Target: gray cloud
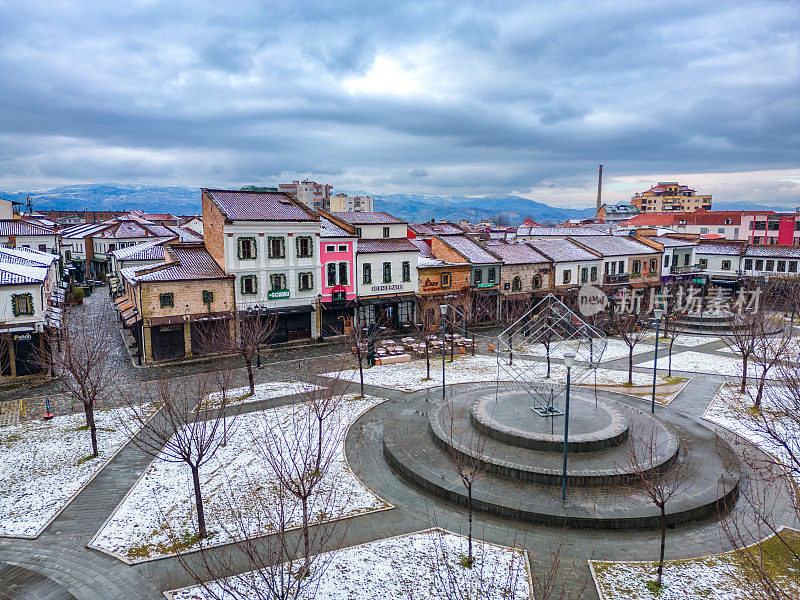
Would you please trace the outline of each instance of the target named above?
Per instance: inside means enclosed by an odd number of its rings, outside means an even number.
[[[573,3],[235,3],[104,3],[30,2],[9,0],[0,4],[4,33],[0,54],[4,99],[0,107],[0,187],[47,187],[52,183],[110,180],[197,186],[226,185],[309,177],[374,193],[408,191],[453,194],[536,192],[538,198],[554,185],[566,189],[592,188],[596,164],[603,161],[610,177],[646,174],[738,172],[796,168],[800,149],[800,64],[796,18],[798,2],[745,4],[621,2]],[[788,203],[800,203],[796,186],[779,186]]]

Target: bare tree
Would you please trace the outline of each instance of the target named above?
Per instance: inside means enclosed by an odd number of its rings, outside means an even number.
[[[445,450],[452,466],[459,478],[467,494],[468,532],[468,553],[465,566],[470,567],[474,564],[473,545],[473,518],[474,510],[473,495],[475,483],[486,472],[488,463],[480,458],[484,454],[487,438],[479,433],[472,427],[463,427],[463,421],[468,412],[469,406],[456,407],[451,397],[445,404],[442,416],[445,421],[444,430],[446,437]]]
[[[308,385],[304,391],[305,401],[292,406],[292,415],[283,426],[265,426],[253,443],[259,453],[270,467],[281,489],[299,502],[301,506],[301,523],[303,542],[303,565],[300,576],[306,576],[311,569],[312,539],[310,530],[312,510],[319,509],[316,496],[327,473],[340,448],[345,425],[337,415],[344,399],[334,389]],[[331,489],[327,494],[334,494]]]
[[[792,328],[780,326],[777,334],[771,335],[775,333],[770,319],[766,318],[758,320],[758,331],[756,338],[755,349],[752,356],[752,360],[757,366],[759,373],[754,401],[754,406],[760,409],[765,382],[770,371],[782,361],[788,358],[795,341]]]
[[[775,515],[785,515],[784,508],[776,504],[789,499],[796,520],[800,518],[800,498],[796,482],[800,481],[800,366],[787,361],[778,365],[778,384],[764,390],[764,403],[762,409],[754,412],[747,404],[733,402],[729,407],[759,442],[760,451],[746,443],[739,450],[742,461],[751,471],[751,485],[740,486],[738,503],[747,508],[734,512],[721,522],[727,537],[736,550],[736,554],[743,568],[741,577],[736,580],[752,599],[787,600],[795,598],[800,585],[800,540],[794,530],[781,528],[783,521]],[[752,544],[766,537],[772,537],[768,543]]]
[[[619,336],[629,349],[628,358],[628,385],[633,385],[632,374],[633,376],[633,361],[634,349],[637,344],[650,336],[650,330],[641,326],[638,315],[627,313],[616,313],[613,318],[610,324],[612,331]]]
[[[660,511],[660,526],[661,534],[659,563],[657,573],[657,586],[661,588],[665,550],[667,525],[666,506],[671,499],[689,488],[693,483],[690,470],[680,457],[664,472],[654,468],[665,444],[670,443],[667,438],[659,438],[655,425],[650,429],[643,427],[632,429],[630,433],[630,440],[625,449],[625,458],[629,468],[644,493]]]
[[[383,335],[383,330],[379,325],[374,323],[367,326],[362,323],[357,309],[348,328],[345,326],[345,334],[347,342],[350,345],[351,351],[358,363],[360,382],[360,395],[364,397],[364,377],[363,370],[364,362],[370,354],[374,357],[374,347]]]
[[[200,345],[219,353],[231,353],[240,355],[245,362],[247,370],[250,396],[255,393],[255,387],[253,369],[253,362],[262,347],[271,340],[275,332],[277,324],[277,318],[273,312],[265,311],[240,312],[233,332],[228,321],[219,321],[201,332],[198,337]]]
[[[426,381],[431,379],[430,365],[431,347],[431,338],[434,333],[439,322],[440,315],[438,315],[438,309],[430,309],[426,311],[417,310],[417,320],[411,326],[411,334],[415,337],[419,338],[424,345],[427,374]]]
[[[58,381],[58,387],[70,398],[82,404],[91,440],[93,456],[98,457],[97,427],[95,421],[94,410],[98,401],[106,399],[119,389],[119,372],[110,350],[117,344],[116,333],[107,320],[93,317],[85,307],[72,307],[64,317],[61,348],[61,352],[54,352],[41,356],[40,360],[50,360],[51,354],[54,370],[54,374]],[[52,348],[52,340],[47,345]]]
[[[231,515],[232,528],[240,542],[220,548],[201,547],[195,554],[178,554],[178,560],[191,579],[199,585],[207,597],[213,600],[294,600],[300,597],[310,599],[316,597],[319,585],[346,533],[347,521],[332,521],[315,525],[306,537],[294,527],[293,496],[279,485],[268,501],[259,503],[255,512],[247,503],[249,498],[260,497],[259,490],[264,482],[249,480],[245,486],[227,490],[226,512]],[[300,569],[295,568],[297,559],[304,556],[307,543],[311,553]],[[317,505],[321,512],[333,511],[321,498]],[[264,531],[274,532],[265,537]]]
[[[119,425],[129,431],[136,446],[156,459],[169,463],[185,463],[191,472],[197,516],[198,536],[202,540],[208,536],[201,488],[200,469],[212,459],[219,447],[225,443],[233,425],[234,417],[228,417],[225,397],[218,401],[206,402],[207,396],[214,388],[206,377],[201,377],[191,381],[170,380],[160,377],[149,389],[150,397],[160,409],[152,419],[149,412],[143,405],[128,401],[125,419]]]
[[[685,312],[679,304],[679,299],[684,298],[684,292],[683,283],[679,282],[670,282],[665,285],[660,296],[661,304],[664,310],[663,336],[667,339],[668,376],[672,377],[672,353],[674,344],[677,338],[686,331],[688,322],[681,319]]]

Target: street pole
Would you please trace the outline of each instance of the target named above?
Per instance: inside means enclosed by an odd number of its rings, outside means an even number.
[[[563,455],[562,486],[562,502],[566,502],[566,492],[568,453],[568,433],[570,398],[571,376],[571,369],[574,363],[575,357],[575,353],[564,353],[564,363],[567,368],[567,381],[566,390],[565,413],[564,432]]]
[[[655,401],[656,389],[657,369],[658,349],[660,325],[660,321],[663,313],[663,309],[654,309],[654,314],[656,321],[656,332],[655,347],[653,369],[652,396],[651,399],[651,413],[655,413]]]
[[[445,332],[445,318],[447,311],[447,305],[440,305],[440,309],[442,325],[442,341],[441,339],[442,347],[442,390],[443,400],[447,399],[446,398],[445,387],[445,361],[446,355]]]

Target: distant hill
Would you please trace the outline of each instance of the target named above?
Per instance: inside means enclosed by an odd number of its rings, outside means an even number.
[[[560,208],[512,195],[492,195],[474,197],[412,193],[373,195],[376,211],[385,211],[411,222],[417,222],[467,219],[476,222],[503,214],[511,224],[521,223],[527,216],[542,224],[561,222],[573,218],[587,218],[593,216],[594,209],[570,209]],[[24,203],[27,196],[31,196],[35,210],[129,210],[138,209],[150,213],[199,214],[201,209],[199,188],[102,183],[58,187],[45,191],[23,192],[0,192],[0,197]],[[787,208],[741,202],[714,202],[714,210],[787,210]]]
[[[131,185],[108,183],[64,186],[37,192],[0,192],[0,197],[25,203],[26,197],[30,196],[35,210],[130,210],[137,209],[153,213],[195,214],[200,212],[200,192],[198,188],[150,186],[146,185]]]
[[[422,194],[403,193],[382,196],[374,195],[374,210],[387,212],[412,222],[424,222],[432,219],[456,221],[466,219],[474,222],[488,219],[501,214],[512,224],[521,223],[527,216],[540,223],[561,222],[571,218],[586,218],[594,215],[594,209],[564,209],[551,206],[514,195],[491,195],[479,197],[445,196]]]

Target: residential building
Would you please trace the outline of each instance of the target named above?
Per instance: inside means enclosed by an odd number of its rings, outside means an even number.
[[[694,253],[697,263],[697,274],[704,276],[713,283],[733,284],[737,281],[741,267],[741,258],[746,246],[743,242],[702,242],[695,247]]]
[[[665,228],[682,235],[693,235],[707,239],[717,239],[740,240],[745,230],[742,225],[742,220],[745,215],[752,214],[758,211],[709,211],[701,209],[693,212],[684,212],[653,214],[649,213],[641,214],[618,224],[617,229],[621,233],[634,231],[644,228]]]
[[[179,236],[192,241],[197,241],[199,237],[185,230],[181,231],[178,227],[171,228],[167,226],[152,223],[134,214],[127,214],[108,222],[112,226],[98,231],[90,236],[92,241],[93,251],[90,267],[90,273],[95,274],[105,275],[111,272],[112,261],[111,253],[117,249],[124,248],[155,239],[166,240]]]
[[[648,236],[647,239],[656,244],[662,251],[661,276],[662,282],[687,280],[699,271],[694,255],[698,243],[684,238],[662,235],[660,236]]]
[[[126,211],[92,211],[86,210],[82,211],[78,210],[42,210],[41,213],[46,217],[62,225],[70,225],[98,223],[114,219],[127,214]]]
[[[782,213],[776,213],[771,211],[743,214],[741,220],[741,239],[746,239],[750,244],[759,245],[800,245],[800,212]]]
[[[800,247],[780,245],[775,246],[749,245],[745,249],[740,261],[740,276],[754,277],[796,278],[800,276]]]
[[[474,321],[487,323],[495,321],[500,318],[500,289],[502,260],[496,255],[465,235],[461,236],[455,235],[437,236],[431,237],[431,249],[434,256],[439,259],[454,263],[470,263],[470,285],[472,293],[472,301],[471,312]]]
[[[156,264],[163,262],[165,254],[164,251],[165,244],[177,242],[177,238],[172,238],[168,240],[157,239],[114,250],[111,254],[112,267],[111,272],[118,276],[123,268],[139,267],[146,265]]]
[[[503,305],[501,312],[509,311],[513,314],[519,314],[520,310],[510,310],[512,305],[516,303],[522,307],[529,306],[534,297],[546,295],[549,291],[551,286],[551,275],[553,266],[550,260],[530,245],[525,243],[510,243],[493,240],[485,243],[485,247],[502,260],[503,264],[501,269],[500,288]]]
[[[641,213],[638,207],[625,203],[619,203],[615,205],[603,204],[595,215],[595,219],[607,223],[617,223],[631,218]]]
[[[628,236],[609,236],[594,236],[589,239],[571,239],[572,242],[602,257],[603,263],[599,278],[594,277],[595,274],[589,266],[582,266],[579,273],[579,281],[581,285],[589,283],[601,282],[607,285],[628,286],[635,288],[656,287],[661,284],[660,271],[662,251],[654,243],[647,240],[641,240]]]
[[[294,181],[290,184],[279,184],[278,189],[278,193],[288,194],[309,208],[316,210],[331,211],[330,200],[330,196],[333,190],[333,185],[321,184],[307,180],[303,181]]]
[[[59,251],[59,235],[54,229],[19,219],[2,219],[0,223],[0,246],[26,248],[57,255]]]
[[[697,195],[695,190],[677,182],[660,182],[644,192],[636,193],[631,200],[631,204],[643,213],[678,212],[692,212],[700,209],[711,210],[712,199],[711,195]]]
[[[571,238],[555,238],[553,239],[536,239],[528,244],[551,261],[553,265],[552,278],[552,289],[555,294],[563,299],[574,296],[580,287],[585,284],[600,285],[602,281],[603,265],[604,261],[602,255],[587,248],[577,243]],[[587,244],[593,244],[597,236],[593,236]]]
[[[240,311],[264,311],[276,314],[277,328],[273,342],[293,341],[319,337],[318,319],[313,316],[321,289],[320,280],[321,269],[319,248],[320,216],[302,203],[285,193],[207,189],[201,189],[203,211],[204,237],[207,250],[228,274],[235,275],[236,308]]]
[[[15,206],[20,203],[13,201],[4,199],[0,199],[0,220],[10,220],[14,218]]]
[[[417,307],[420,317],[424,317],[426,323],[436,325],[440,322],[440,312],[439,305],[446,304],[455,308],[460,314],[450,315],[457,322],[471,319],[471,299],[470,280],[472,268],[470,262],[450,262],[435,257],[432,250],[433,239],[417,239],[410,240],[417,248],[419,252],[418,265],[418,286]]]
[[[343,193],[339,193],[329,197],[329,208],[330,212],[373,212],[374,203],[372,198],[368,196],[349,196]]]
[[[327,336],[343,334],[352,320],[357,299],[356,278],[356,257],[357,237],[353,226],[341,221],[336,222],[322,213],[320,220],[319,252],[321,267],[321,295],[318,316],[320,320],[319,327],[322,336]]]
[[[370,239],[359,239],[357,243],[357,282],[359,321],[366,325],[374,323],[387,327],[400,328],[413,323],[415,316],[414,309],[418,287],[417,271],[418,265],[418,249],[408,239],[402,238]]]
[[[64,291],[58,288],[58,255],[22,247],[16,248],[0,247],[0,374],[4,377],[17,377],[48,372],[48,333],[61,328],[61,308],[64,298]]]
[[[163,260],[157,263],[138,266],[124,267],[120,270],[124,293],[115,302],[126,326],[130,328],[138,344],[142,363],[182,358],[204,354],[215,350],[207,347],[210,327],[227,325],[234,335],[235,313],[234,275],[227,275],[202,244],[184,244],[180,245],[162,245]]]

